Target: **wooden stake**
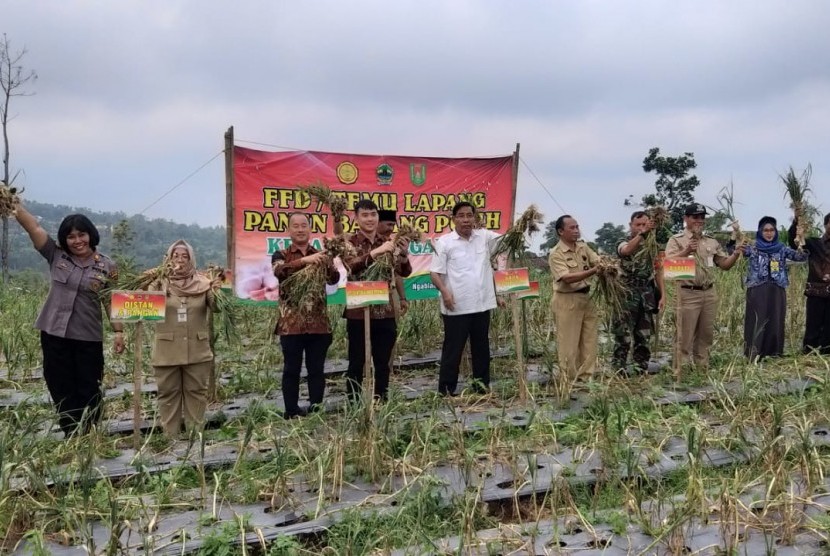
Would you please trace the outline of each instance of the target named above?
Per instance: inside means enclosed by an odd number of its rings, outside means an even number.
[[[521,299],[521,312],[522,334],[522,343],[523,355],[526,359],[528,357],[529,349],[529,342],[528,323],[526,313],[526,299]]]
[[[390,375],[394,369],[394,364],[397,354],[397,336],[399,321],[401,313],[401,309],[399,297],[400,293],[397,290],[397,286],[396,275],[393,267],[392,278],[390,282],[390,294],[396,328],[396,335],[391,352],[390,353],[389,363]]]
[[[526,402],[528,395],[526,376],[526,369],[524,364],[523,347],[521,329],[521,316],[518,301],[515,294],[511,293],[509,297],[512,313],[516,355],[518,370],[518,388],[520,401]]]
[[[370,332],[371,328],[370,307],[366,306],[364,309],[364,347],[365,353],[363,373],[363,389],[364,401],[369,407],[373,406],[374,386],[374,377],[372,371],[372,363],[371,336]]]
[[[134,366],[133,419],[133,446],[135,450],[139,450],[141,440],[142,394],[141,390],[142,386],[143,362],[142,356],[143,348],[143,323],[139,321],[135,326],[134,345]]]
[[[225,146],[224,150],[226,191],[226,204],[227,238],[227,263],[226,268],[231,268],[234,272],[234,277],[236,277],[235,268],[234,229],[234,174],[233,170],[234,152],[234,127],[229,127],[224,136],[224,140]]]

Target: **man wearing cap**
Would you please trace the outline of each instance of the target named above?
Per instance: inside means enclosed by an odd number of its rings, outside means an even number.
[[[714,266],[718,266],[721,270],[731,270],[743,251],[738,244],[732,255],[728,255],[715,239],[703,233],[707,212],[706,207],[698,203],[693,203],[684,208],[684,231],[671,237],[666,246],[666,259],[693,257],[695,261],[695,279],[679,281],[679,312],[677,320],[680,364],[690,362],[702,368],[708,368],[710,351],[713,342],[715,318],[717,311],[718,299],[714,284]]]
[[[396,211],[392,210],[378,210],[378,219],[377,234],[387,240],[392,234],[395,226],[397,222]]]
[[[589,296],[590,288],[589,279],[596,274],[599,257],[585,242],[580,240],[580,231],[577,221],[569,215],[563,215],[556,220],[555,228],[560,240],[550,252],[549,259],[553,282],[552,310],[556,329],[558,357],[560,373],[571,381],[590,379],[595,370],[597,361],[598,318],[595,306]]]

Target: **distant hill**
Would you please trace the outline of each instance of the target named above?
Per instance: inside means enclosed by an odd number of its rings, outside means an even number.
[[[148,219],[141,215],[129,216],[122,212],[98,212],[87,209],[25,200],[25,206],[30,212],[41,219],[41,225],[51,236],[56,238],[59,224],[67,214],[82,213],[89,217],[99,230],[101,242],[98,248],[102,253],[113,256],[113,228],[126,219],[133,238],[129,252],[123,255],[133,258],[137,268],[148,268],[160,264],[168,246],[178,239],[183,239],[189,242],[195,250],[198,266],[203,269],[209,262],[226,266],[226,230],[224,226],[206,227],[182,224],[162,219]],[[10,238],[10,268],[13,272],[27,269],[46,271],[45,261],[33,248],[27,235],[12,217],[9,222]]]

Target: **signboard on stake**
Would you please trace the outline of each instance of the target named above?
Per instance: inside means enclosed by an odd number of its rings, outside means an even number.
[[[529,274],[527,268],[510,268],[512,269],[498,270],[494,272],[495,290],[497,294],[503,294],[516,293],[529,290],[530,288]]]
[[[115,322],[131,323],[144,322],[153,322],[157,323],[165,321],[166,299],[164,292],[156,291],[132,291],[118,290],[112,292],[111,300],[110,321]]]
[[[141,405],[142,397],[141,392],[143,369],[142,351],[143,347],[143,322],[158,323],[164,322],[166,317],[166,296],[164,292],[156,291],[133,291],[117,290],[112,293],[111,299],[110,318],[111,322],[120,322],[128,324],[135,324],[135,333],[133,338],[135,345],[133,405],[134,412],[133,419],[133,445],[137,451],[140,446]]]
[[[351,281],[346,283],[345,289],[346,295],[346,305],[348,309],[355,308],[368,307],[372,305],[384,305],[389,303],[389,284],[384,281]]]
[[[540,297],[539,281],[529,281],[529,289],[527,290],[517,292],[516,296],[518,300],[531,299],[535,299]]]
[[[696,272],[696,265],[694,257],[683,257],[685,258],[664,259],[663,264],[664,278],[668,280],[694,280]]]

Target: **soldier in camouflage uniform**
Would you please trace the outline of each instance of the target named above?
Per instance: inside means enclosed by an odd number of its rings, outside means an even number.
[[[649,233],[653,233],[654,223],[644,211],[637,211],[632,214],[630,225],[630,237],[618,245],[617,250],[622,271],[622,279],[629,292],[622,314],[612,329],[615,341],[612,362],[615,369],[627,372],[627,359],[633,341],[632,361],[640,371],[647,369],[650,358],[649,340],[654,331],[654,314],[662,309],[665,297],[662,273],[655,273],[655,259],[643,249],[643,242]]]

